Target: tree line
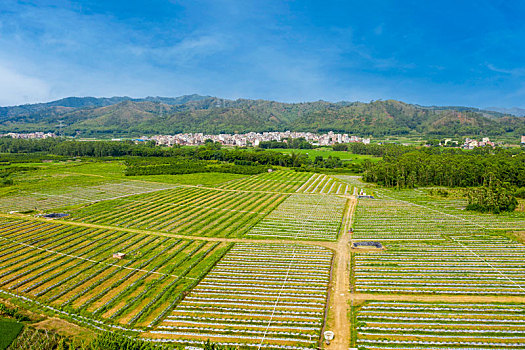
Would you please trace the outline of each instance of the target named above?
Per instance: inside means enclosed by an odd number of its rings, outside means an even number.
[[[286,140],[286,142],[273,140],[271,141],[263,141],[259,143],[258,147],[265,149],[312,149],[313,145],[304,138],[291,138],[291,137]]]
[[[425,148],[397,155],[388,154],[384,156],[382,160],[374,164],[368,163],[363,177],[365,181],[377,183],[388,187],[407,188],[412,188],[416,186],[432,186],[465,187],[482,186],[486,181],[488,174],[493,174],[494,178],[502,182],[517,187],[525,187],[525,152],[517,152],[501,149],[493,150],[477,150],[469,151],[454,149],[431,149]]]
[[[0,153],[20,154],[22,158],[34,159],[34,153],[44,160],[49,154],[52,158],[61,157],[93,157],[97,158],[112,157],[122,157],[129,161],[129,168],[128,175],[167,174],[216,171],[221,172],[232,172],[244,174],[252,174],[266,171],[269,167],[274,166],[293,168],[302,171],[317,171],[334,170],[350,172],[359,172],[361,167],[343,163],[338,157],[324,157],[320,156],[313,160],[304,154],[294,153],[288,154],[257,148],[250,149],[234,148],[224,148],[218,143],[210,140],[202,146],[196,147],[168,147],[156,146],[154,142],[136,144],[130,141],[75,141],[58,138],[54,139],[32,140],[22,139],[0,138]],[[133,158],[147,158],[156,165],[140,164],[131,160]],[[177,165],[182,168],[177,170]]]
[[[421,149],[399,155],[387,155],[377,164],[365,163],[367,168],[363,177],[365,181],[377,183],[384,186],[398,188],[412,188],[418,186],[434,186],[467,187],[466,196],[468,201],[467,210],[497,213],[508,211],[514,211],[518,204],[516,197],[525,197],[525,152],[517,150],[489,149],[476,149],[471,151],[438,149]]]
[[[252,175],[267,172],[269,168],[267,165],[260,165],[249,162],[237,161],[233,163],[229,163],[208,161],[169,157],[148,157],[146,158],[132,158],[125,161],[126,168],[125,172],[125,176],[153,175],[172,175],[198,173],[212,172],[223,173],[230,173]]]

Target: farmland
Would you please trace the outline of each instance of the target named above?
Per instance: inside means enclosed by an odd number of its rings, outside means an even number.
[[[285,195],[278,193],[257,193],[198,188],[194,187],[182,187],[171,190],[161,191],[152,194],[139,195],[102,202],[71,213],[73,220],[126,228],[134,228],[175,233],[186,235],[205,236],[237,237],[241,235],[285,199]]]
[[[419,190],[394,191],[380,190],[378,199],[374,200],[365,199],[361,200],[356,212],[354,239],[417,240],[444,240],[448,234],[473,234],[479,232],[499,231],[500,232],[525,230],[525,222],[523,213],[515,212],[498,215],[477,213],[465,210],[466,200],[462,198],[445,199],[432,197]]]
[[[461,198],[436,198],[424,190],[392,191],[381,189],[377,200],[361,199],[355,214],[353,238],[357,240],[376,240],[383,243],[384,249],[372,251],[352,251],[351,288],[357,304],[352,309],[353,332],[351,344],[366,349],[520,349],[525,343],[525,330],[523,326],[523,297],[525,293],[525,268],[523,261],[525,246],[506,233],[523,229],[524,215],[518,212],[499,215],[465,212],[465,200]],[[483,299],[483,304],[475,302]]]
[[[87,204],[110,199],[119,198],[141,193],[149,193],[165,189],[174,187],[174,185],[135,181],[122,181],[120,182],[110,182],[98,185],[82,187],[72,186],[60,191],[48,190],[42,190],[22,196],[16,196],[0,198],[0,211],[10,211],[47,210],[59,207]]]
[[[246,233],[246,237],[265,237],[295,239],[314,239],[335,241],[339,231],[345,200],[341,198],[337,197],[317,195],[305,195],[295,194],[290,196],[272,212]]]
[[[350,162],[361,163],[367,160],[374,162],[378,161],[382,158],[366,155],[353,154],[345,151],[335,151],[328,148],[321,148],[314,149],[278,149],[274,151],[285,153],[292,153],[303,154],[307,156],[313,160],[318,156],[326,157],[337,157],[344,161]]]
[[[164,189],[174,188],[178,185],[212,185],[244,177],[236,174],[190,174],[179,176],[144,176],[124,177],[124,165],[119,161],[103,162],[88,160],[82,161],[78,160],[74,162],[58,162],[29,164],[35,169],[29,171],[17,173],[13,176],[16,185],[9,187],[0,187],[0,212],[40,210],[50,210],[61,207],[85,205],[105,200],[143,193],[149,193]]]
[[[219,188],[233,190],[256,191],[278,192],[285,193],[291,193],[296,192],[299,188],[311,175],[311,173],[304,172],[304,173],[288,171],[279,171],[277,172],[265,173],[248,177],[242,179],[229,181],[217,186]]]
[[[328,249],[295,245],[243,244],[239,242],[230,251],[171,313],[156,330],[147,334],[154,339],[169,339],[186,344],[198,344],[207,339],[233,345],[244,345],[256,347],[263,343],[266,348],[271,347],[293,349],[304,349],[316,343],[320,336],[327,294],[331,257],[331,253]]]
[[[354,346],[364,349],[519,349],[525,343],[523,323],[525,296],[525,245],[515,240],[513,232],[523,231],[525,219],[520,211],[498,215],[466,212],[464,198],[431,196],[428,189],[394,191],[365,184],[353,175],[331,175],[277,168],[257,175],[206,174],[122,176],[122,166],[111,163],[55,164],[37,171],[48,172],[47,186],[38,190],[29,180],[18,193],[3,193],[0,217],[0,294],[5,298],[92,329],[122,331],[152,343],[198,348],[205,340],[245,349],[309,349],[321,343],[324,330],[334,330],[336,337],[326,350]],[[82,174],[94,178],[63,188],[55,184],[61,168],[68,183]],[[379,241],[384,249],[349,249],[352,241]],[[55,220],[43,219],[38,213],[65,212],[69,216]],[[375,199],[356,197],[363,192],[374,195]],[[119,252],[126,253],[120,260],[112,255]],[[13,210],[32,212],[8,214]],[[23,344],[20,336],[15,344]]]
[[[105,319],[116,324],[148,324],[188,288],[202,277],[207,271],[230,248],[227,244],[134,234],[110,230],[104,230],[51,223],[17,220],[1,222],[0,237],[3,246],[1,260],[2,264],[0,284],[3,290],[32,298],[72,314],[86,313],[95,318]],[[112,258],[112,252],[125,251],[129,259],[117,261]]]
[[[482,349],[522,349],[525,342],[525,307],[521,304],[483,303],[450,303],[390,302],[372,301],[359,308],[356,318],[357,324],[357,344],[371,350],[382,349]]]
[[[525,267],[522,259],[525,254],[525,245],[512,241],[505,237],[478,234],[474,236],[449,236],[450,241],[443,243],[394,242],[388,244],[388,250],[371,254],[355,254],[355,290],[359,292],[390,293],[440,294],[505,295],[525,295]]]
[[[298,188],[296,192],[305,193],[333,194],[340,195],[355,195],[357,191],[357,188],[346,183],[339,181],[332,177],[322,174],[314,174],[305,182]]]

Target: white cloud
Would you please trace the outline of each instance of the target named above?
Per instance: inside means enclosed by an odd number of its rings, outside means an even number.
[[[30,103],[37,101],[45,101],[49,99],[50,93],[50,88],[47,83],[35,77],[32,77],[16,71],[0,63],[0,106],[19,104]]]
[[[152,60],[158,63],[181,67],[194,66],[198,65],[202,60],[207,58],[224,50],[230,49],[231,42],[225,35],[217,34],[208,34],[200,35],[190,34],[178,42],[170,45],[155,47],[150,47],[146,45],[128,45],[127,50],[134,55],[150,62]]]
[[[525,75],[525,68],[520,68],[506,69],[497,67],[494,65],[490,63],[486,65],[489,70],[499,73],[507,74],[516,77],[520,77],[524,75]]]

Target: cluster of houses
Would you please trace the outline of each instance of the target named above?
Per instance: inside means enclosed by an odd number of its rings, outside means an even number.
[[[261,142],[268,141],[283,141],[289,138],[303,138],[315,146],[328,146],[340,143],[348,143],[357,142],[366,144],[370,144],[370,138],[363,138],[353,135],[335,133],[331,131],[325,134],[318,134],[307,132],[296,132],[287,131],[283,132],[269,132],[257,133],[253,132],[242,134],[219,134],[215,135],[200,133],[184,133],[172,135],[157,135],[149,137],[144,136],[134,141],[144,141],[153,140],[159,145],[165,145],[169,146],[178,145],[203,145],[208,138],[223,145],[238,146],[258,146]],[[492,142],[487,136],[479,140],[468,138],[462,144],[449,138],[440,143],[440,146],[447,146],[460,147],[464,149],[473,149],[477,147],[495,147],[496,143]],[[0,137],[9,137],[17,139],[42,139],[59,137],[54,133],[35,132],[29,133],[17,133],[11,132],[4,134],[0,134]],[[525,134],[521,138],[521,145],[525,145]],[[112,139],[112,141],[121,141],[121,139]]]
[[[258,146],[261,142],[268,141],[283,141],[289,138],[295,139],[298,138],[303,138],[314,145],[323,146],[333,145],[339,143],[361,142],[366,144],[370,143],[370,138],[363,138],[352,135],[336,133],[331,131],[325,134],[318,134],[307,132],[296,132],[287,131],[283,132],[269,132],[257,133],[253,132],[242,134],[225,134],[211,135],[200,133],[186,133],[171,135],[158,135],[150,137],[143,137],[142,140],[154,140],[157,144],[170,146],[177,145],[203,145],[208,138],[223,145],[240,146]]]
[[[440,142],[439,146],[449,146],[451,145],[455,147],[459,147],[465,149],[473,149],[479,147],[494,147],[503,143],[501,142],[496,143],[492,141],[487,137],[485,137],[479,140],[468,138],[467,137],[461,145],[458,141],[454,141],[451,139],[446,139],[442,142]],[[521,145],[525,147],[525,134],[521,138]]]
[[[30,133],[15,133],[11,132],[9,133],[0,135],[3,137],[10,137],[16,139],[41,139],[52,138],[57,137],[57,135],[53,133],[36,132]]]
[[[446,146],[459,147],[465,149],[473,149],[477,147],[487,147],[485,146],[495,147],[496,143],[492,142],[488,137],[486,137],[479,140],[468,138],[466,138],[462,144],[449,138],[445,139],[439,143],[439,146]]]
[[[487,147],[485,146],[495,147],[496,143],[492,142],[487,136],[480,141],[474,139],[466,138],[464,143],[461,148],[468,149],[473,149],[477,147]]]

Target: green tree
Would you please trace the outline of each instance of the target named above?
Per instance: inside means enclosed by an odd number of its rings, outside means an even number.
[[[483,187],[470,189],[467,194],[468,201],[467,210],[470,210],[482,212],[491,212],[497,214],[503,212],[507,212],[514,211],[518,204],[517,200],[510,189],[508,184],[504,184],[500,181],[496,179],[494,173],[489,173],[486,182]]]

